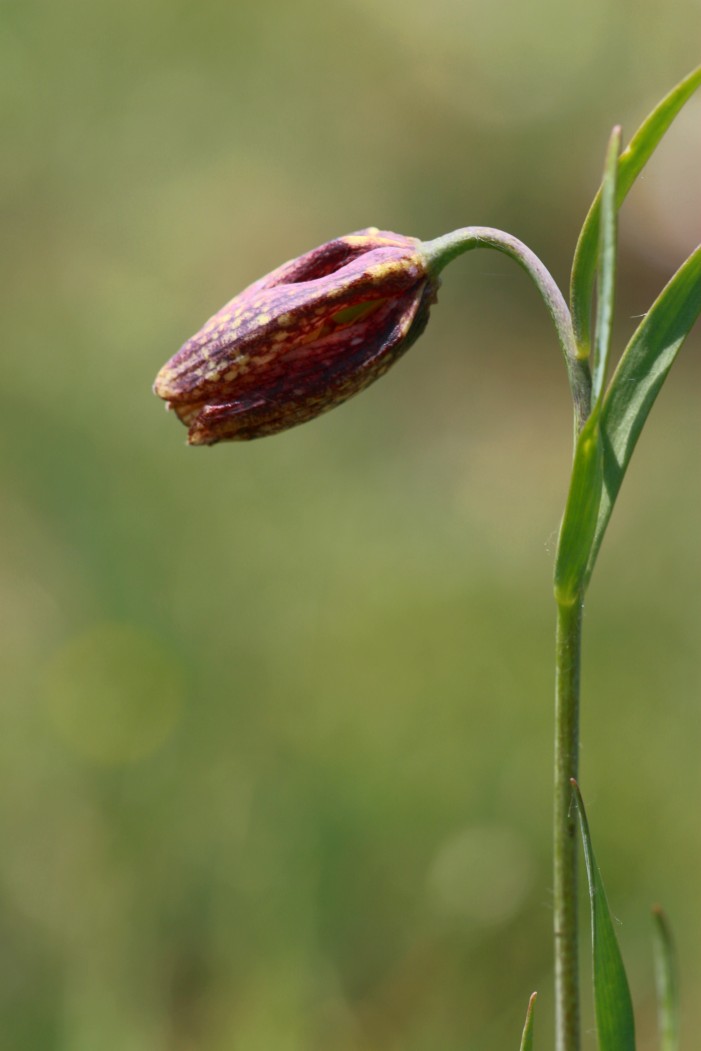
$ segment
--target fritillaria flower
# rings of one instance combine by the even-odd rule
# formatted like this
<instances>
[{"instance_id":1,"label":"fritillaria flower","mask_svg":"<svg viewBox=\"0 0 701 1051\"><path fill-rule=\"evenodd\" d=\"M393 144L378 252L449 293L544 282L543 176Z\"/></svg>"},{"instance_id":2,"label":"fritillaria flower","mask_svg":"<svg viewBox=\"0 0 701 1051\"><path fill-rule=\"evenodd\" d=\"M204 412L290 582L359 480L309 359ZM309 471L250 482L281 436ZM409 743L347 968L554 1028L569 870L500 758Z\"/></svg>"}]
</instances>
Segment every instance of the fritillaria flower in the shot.
<instances>
[{"instance_id":1,"label":"fritillaria flower","mask_svg":"<svg viewBox=\"0 0 701 1051\"><path fill-rule=\"evenodd\" d=\"M159 372L153 389L188 427L188 443L195 445L250 439L279 432L313 418L358 393L387 371L424 330L440 282L429 273L419 240L371 228L332 241L284 265L245 289L212 317Z\"/></svg>"}]
</instances>

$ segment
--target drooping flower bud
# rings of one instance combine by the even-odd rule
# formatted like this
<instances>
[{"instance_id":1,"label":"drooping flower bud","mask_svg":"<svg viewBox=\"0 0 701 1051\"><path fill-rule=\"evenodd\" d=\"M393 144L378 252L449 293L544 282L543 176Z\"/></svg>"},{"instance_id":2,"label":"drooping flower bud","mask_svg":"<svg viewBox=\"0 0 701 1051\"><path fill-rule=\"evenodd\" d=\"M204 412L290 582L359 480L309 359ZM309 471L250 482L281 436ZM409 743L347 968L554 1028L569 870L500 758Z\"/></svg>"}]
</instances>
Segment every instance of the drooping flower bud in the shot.
<instances>
[{"instance_id":1,"label":"drooping flower bud","mask_svg":"<svg viewBox=\"0 0 701 1051\"><path fill-rule=\"evenodd\" d=\"M255 438L279 432L317 416L359 392L384 373L424 331L437 291L439 279L429 273L419 240L370 228L328 243L284 265L244 290L210 319L159 372L153 389L188 427L188 443L196 445Z\"/></svg>"}]
</instances>

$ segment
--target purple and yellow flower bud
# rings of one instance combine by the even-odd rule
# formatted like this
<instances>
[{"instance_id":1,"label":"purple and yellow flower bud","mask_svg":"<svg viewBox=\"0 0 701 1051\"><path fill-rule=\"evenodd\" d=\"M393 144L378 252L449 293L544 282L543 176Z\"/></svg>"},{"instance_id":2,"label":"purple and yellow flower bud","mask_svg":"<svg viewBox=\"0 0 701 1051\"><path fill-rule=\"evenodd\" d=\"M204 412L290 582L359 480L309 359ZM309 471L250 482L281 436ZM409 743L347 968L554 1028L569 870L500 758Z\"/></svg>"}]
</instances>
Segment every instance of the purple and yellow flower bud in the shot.
<instances>
[{"instance_id":1,"label":"purple and yellow flower bud","mask_svg":"<svg viewBox=\"0 0 701 1051\"><path fill-rule=\"evenodd\" d=\"M330 242L278 268L240 293L206 323L159 372L153 389L188 427L188 442L194 445L250 439L276 433L311 419L350 398L386 372L424 330L440 282L429 273L419 240L371 228Z\"/></svg>"}]
</instances>

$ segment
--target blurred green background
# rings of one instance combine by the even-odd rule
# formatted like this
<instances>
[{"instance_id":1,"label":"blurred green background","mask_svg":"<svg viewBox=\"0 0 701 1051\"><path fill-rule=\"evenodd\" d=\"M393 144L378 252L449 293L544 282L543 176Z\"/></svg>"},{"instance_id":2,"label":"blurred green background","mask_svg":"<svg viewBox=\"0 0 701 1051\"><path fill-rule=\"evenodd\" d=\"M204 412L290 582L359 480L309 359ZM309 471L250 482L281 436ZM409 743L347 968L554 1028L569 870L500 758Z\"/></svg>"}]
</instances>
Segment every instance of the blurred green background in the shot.
<instances>
[{"instance_id":1,"label":"blurred green background","mask_svg":"<svg viewBox=\"0 0 701 1051\"><path fill-rule=\"evenodd\" d=\"M149 391L157 368L229 297L267 270L329 238L372 224L427 238L470 223L500 226L525 239L564 285L578 228L596 186L610 125L621 120L627 133L697 60L701 17L696 0L491 3L487 0L189 3L178 0L6 0L1 7L3 312L1 587L2 733L0 739L0 1046L15 1051L494 1051L517 1046L528 994L539 988L538 1047L552 1047L550 817L553 605L549 580L570 455L570 410L559 350L536 292L515 265L493 253L474 253L449 268L428 332L406 359L369 393L310 425L262 442L188 450L184 430ZM701 1024L700 788L701 598L699 447L699 331L674 370L632 464L589 597L585 644L582 785L632 981L642 1051L655 1047L649 907L661 899L675 922L681 956L687 1047ZM679 120L622 213L618 346L699 237L699 100ZM586 994L586 1048L595 1044Z\"/></svg>"}]
</instances>

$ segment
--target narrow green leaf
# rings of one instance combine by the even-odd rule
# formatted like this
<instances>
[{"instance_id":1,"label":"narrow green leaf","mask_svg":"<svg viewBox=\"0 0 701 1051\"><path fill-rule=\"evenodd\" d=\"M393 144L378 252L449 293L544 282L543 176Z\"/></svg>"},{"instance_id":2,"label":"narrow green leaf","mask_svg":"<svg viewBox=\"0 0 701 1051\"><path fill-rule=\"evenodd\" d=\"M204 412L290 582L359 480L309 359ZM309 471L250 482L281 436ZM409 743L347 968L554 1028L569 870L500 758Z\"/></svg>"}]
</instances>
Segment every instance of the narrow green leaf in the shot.
<instances>
[{"instance_id":1,"label":"narrow green leaf","mask_svg":"<svg viewBox=\"0 0 701 1051\"><path fill-rule=\"evenodd\" d=\"M520 1046L520 1051L532 1051L533 1047L533 1013L535 1002L538 994L534 991L529 1000L526 1018Z\"/></svg>"},{"instance_id":2,"label":"narrow green leaf","mask_svg":"<svg viewBox=\"0 0 701 1051\"><path fill-rule=\"evenodd\" d=\"M676 85L672 90L649 115L637 131L619 159L616 199L617 207L620 207L635 181L680 110L701 84L701 66ZM570 295L571 310L575 336L580 357L587 358L590 351L590 333L593 293L597 259L601 198L601 190L594 199L581 229L575 253L571 278Z\"/></svg>"},{"instance_id":3,"label":"narrow green leaf","mask_svg":"<svg viewBox=\"0 0 701 1051\"><path fill-rule=\"evenodd\" d=\"M593 389L593 402L597 401L601 393L605 379L610 349L613 320L615 292L617 238L617 221L616 190L621 137L621 129L618 125L613 129L607 149L601 195L601 216L599 242L597 290L597 311L594 346Z\"/></svg>"},{"instance_id":4,"label":"narrow green leaf","mask_svg":"<svg viewBox=\"0 0 701 1051\"><path fill-rule=\"evenodd\" d=\"M654 930L655 972L658 1003L658 1022L661 1051L679 1051L679 1004L676 959L671 931L667 917L661 908L657 907L653 910Z\"/></svg>"},{"instance_id":5,"label":"narrow green leaf","mask_svg":"<svg viewBox=\"0 0 701 1051\"><path fill-rule=\"evenodd\" d=\"M635 1051L634 1019L630 991L601 876L593 851L589 829L582 797L576 782L572 780L580 823L589 888L592 931L594 994L599 1051Z\"/></svg>"},{"instance_id":6,"label":"narrow green leaf","mask_svg":"<svg viewBox=\"0 0 701 1051\"><path fill-rule=\"evenodd\" d=\"M601 442L603 451L603 487L586 579L589 579L624 476L646 419L682 344L701 313L701 246L698 247L671 279L636 330L622 356L602 403L600 421Z\"/></svg>"},{"instance_id":7,"label":"narrow green leaf","mask_svg":"<svg viewBox=\"0 0 701 1051\"><path fill-rule=\"evenodd\" d=\"M559 605L572 605L585 587L586 574L599 517L599 510L602 494L604 470L600 424L600 406L596 405L578 437L575 452L569 491L559 535L555 567L554 592Z\"/></svg>"}]
</instances>

